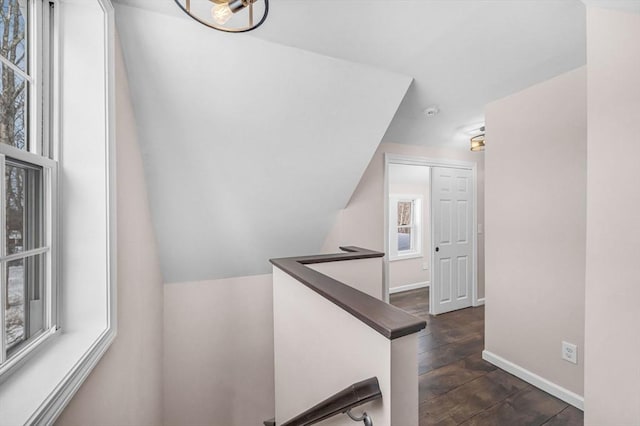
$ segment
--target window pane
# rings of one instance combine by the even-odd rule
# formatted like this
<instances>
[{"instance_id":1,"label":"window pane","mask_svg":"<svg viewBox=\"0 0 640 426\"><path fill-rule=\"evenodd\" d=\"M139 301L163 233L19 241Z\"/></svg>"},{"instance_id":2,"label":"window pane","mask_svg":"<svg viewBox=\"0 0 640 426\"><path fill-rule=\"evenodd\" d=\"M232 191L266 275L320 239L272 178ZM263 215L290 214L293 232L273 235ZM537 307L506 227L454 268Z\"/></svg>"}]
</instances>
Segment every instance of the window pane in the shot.
<instances>
[{"instance_id":1,"label":"window pane","mask_svg":"<svg viewBox=\"0 0 640 426\"><path fill-rule=\"evenodd\" d=\"M8 255L42 247L42 193L41 189L42 179L42 170L29 166L7 161L5 174L6 182L6 252Z\"/></svg>"},{"instance_id":2,"label":"window pane","mask_svg":"<svg viewBox=\"0 0 640 426\"><path fill-rule=\"evenodd\" d=\"M19 67L23 71L27 72L27 43L26 30L27 0L0 0L2 6L0 9L0 55Z\"/></svg>"},{"instance_id":3,"label":"window pane","mask_svg":"<svg viewBox=\"0 0 640 426\"><path fill-rule=\"evenodd\" d=\"M410 225L412 221L412 209L413 203L410 201L399 201L398 204L398 221L397 225L399 226L406 225Z\"/></svg>"},{"instance_id":4,"label":"window pane","mask_svg":"<svg viewBox=\"0 0 640 426\"><path fill-rule=\"evenodd\" d=\"M398 252L403 251L411 250L412 249L411 245L412 241L411 231L412 233L411 227L399 227L397 234L398 242L397 240L398 248Z\"/></svg>"},{"instance_id":5,"label":"window pane","mask_svg":"<svg viewBox=\"0 0 640 426\"><path fill-rule=\"evenodd\" d=\"M8 350L25 339L25 303L24 272L24 261L21 259L8 263L6 272L7 278L7 302L5 318L6 328L6 341Z\"/></svg>"},{"instance_id":6,"label":"window pane","mask_svg":"<svg viewBox=\"0 0 640 426\"><path fill-rule=\"evenodd\" d=\"M43 276L43 262L44 258L41 254L7 262L5 271L7 287L5 319L6 335L6 345L9 356L19 349L21 343L36 335L44 329L44 311L43 290L42 286L44 281Z\"/></svg>"},{"instance_id":7,"label":"window pane","mask_svg":"<svg viewBox=\"0 0 640 426\"><path fill-rule=\"evenodd\" d=\"M16 72L3 63L0 74L0 143L10 145L20 149L26 149L27 133L27 118L26 114L27 102L27 87L25 79Z\"/></svg>"}]
</instances>

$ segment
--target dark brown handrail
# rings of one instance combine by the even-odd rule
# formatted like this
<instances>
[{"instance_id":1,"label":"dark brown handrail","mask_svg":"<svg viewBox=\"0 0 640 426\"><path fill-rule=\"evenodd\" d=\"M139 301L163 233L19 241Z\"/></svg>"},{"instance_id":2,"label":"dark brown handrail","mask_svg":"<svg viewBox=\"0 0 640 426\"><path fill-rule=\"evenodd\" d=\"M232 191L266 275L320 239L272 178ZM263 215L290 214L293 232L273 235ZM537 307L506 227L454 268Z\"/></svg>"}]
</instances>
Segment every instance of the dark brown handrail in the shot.
<instances>
[{"instance_id":1,"label":"dark brown handrail","mask_svg":"<svg viewBox=\"0 0 640 426\"><path fill-rule=\"evenodd\" d=\"M272 259L271 263L314 291L340 307L362 321L387 338L394 339L415 333L426 327L426 322L409 314L404 311L323 274L307 266L311 264L381 257L385 254L357 247L339 247L345 253Z\"/></svg>"},{"instance_id":2,"label":"dark brown handrail","mask_svg":"<svg viewBox=\"0 0 640 426\"><path fill-rule=\"evenodd\" d=\"M282 424L282 426L306 426L314 424L338 414L344 413L350 409L371 401L383 398L379 385L377 377L372 378L356 383L335 394L294 418Z\"/></svg>"}]
</instances>

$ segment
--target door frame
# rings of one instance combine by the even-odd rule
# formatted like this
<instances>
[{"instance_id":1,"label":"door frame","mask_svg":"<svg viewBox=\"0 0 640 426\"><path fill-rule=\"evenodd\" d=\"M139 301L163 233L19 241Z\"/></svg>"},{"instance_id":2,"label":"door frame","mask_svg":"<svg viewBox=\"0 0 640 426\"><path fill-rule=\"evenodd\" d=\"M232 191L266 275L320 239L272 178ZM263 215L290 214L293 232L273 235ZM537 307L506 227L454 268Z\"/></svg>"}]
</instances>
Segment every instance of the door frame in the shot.
<instances>
[{"instance_id":1,"label":"door frame","mask_svg":"<svg viewBox=\"0 0 640 426\"><path fill-rule=\"evenodd\" d=\"M414 165L432 167L442 167L472 170L473 223L472 230L473 237L472 248L472 260L473 264L472 281L472 306L481 306L485 301L479 302L478 297L478 267L477 263L478 255L477 220L478 213L477 192L477 163L468 161L446 159L442 158L431 158L388 153L384 153L384 182L383 186L384 216L384 249L385 255L383 259L383 292L385 301L389 303L389 257L388 253L389 241L389 164ZM431 200L433 179L431 179L432 170L430 169L429 191L430 231L431 236L434 228L433 204ZM430 237L430 263L429 267L430 285L434 284L434 240ZM433 305L431 298L433 293L430 290L430 315Z\"/></svg>"}]
</instances>

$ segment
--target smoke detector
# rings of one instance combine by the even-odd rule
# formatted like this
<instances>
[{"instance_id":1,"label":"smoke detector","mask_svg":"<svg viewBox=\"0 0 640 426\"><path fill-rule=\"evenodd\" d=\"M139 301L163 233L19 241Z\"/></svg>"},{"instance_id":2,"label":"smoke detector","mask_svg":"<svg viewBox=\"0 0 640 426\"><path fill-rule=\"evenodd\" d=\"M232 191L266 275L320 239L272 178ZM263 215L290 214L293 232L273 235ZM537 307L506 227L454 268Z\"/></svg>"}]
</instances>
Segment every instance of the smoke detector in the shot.
<instances>
[{"instance_id":1,"label":"smoke detector","mask_svg":"<svg viewBox=\"0 0 640 426\"><path fill-rule=\"evenodd\" d=\"M438 106L430 106L423 111L424 115L428 117L432 117L438 114L439 114L440 110Z\"/></svg>"}]
</instances>

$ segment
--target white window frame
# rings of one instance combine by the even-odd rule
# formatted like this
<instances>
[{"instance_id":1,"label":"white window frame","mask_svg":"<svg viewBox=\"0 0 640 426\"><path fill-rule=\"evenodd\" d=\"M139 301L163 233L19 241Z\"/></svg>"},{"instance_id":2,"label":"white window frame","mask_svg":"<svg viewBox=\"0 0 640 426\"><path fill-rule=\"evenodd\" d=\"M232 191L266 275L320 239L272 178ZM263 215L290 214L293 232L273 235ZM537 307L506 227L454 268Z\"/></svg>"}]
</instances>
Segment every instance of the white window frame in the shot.
<instances>
[{"instance_id":1,"label":"white window frame","mask_svg":"<svg viewBox=\"0 0 640 426\"><path fill-rule=\"evenodd\" d=\"M59 284L53 297L58 307L57 330L46 344L31 352L21 365L13 370L8 379L0 382L0 424L53 424L113 341L117 330L116 282L117 272L116 257L115 92L114 48L115 44L114 10L110 0L50 0L54 5L53 44L51 58L51 158L58 160L58 197L51 200L52 206L60 211L55 224L51 226L54 240L59 241L55 275Z\"/></svg>"},{"instance_id":2,"label":"white window frame","mask_svg":"<svg viewBox=\"0 0 640 426\"><path fill-rule=\"evenodd\" d=\"M57 278L56 274L57 244L54 226L57 222L57 184L58 162L50 157L49 99L50 81L49 69L50 25L49 1L45 0L32 0L27 3L26 30L25 36L28 51L26 72L11 64L4 58L0 60L23 78L27 86L28 108L26 112L27 131L26 150L0 143L0 234L0 382L27 359L31 353L35 350L57 331ZM6 304L4 300L7 288L5 268L7 263L13 260L29 258L40 254L44 257L43 291L44 309L43 330L40 334L25 341L16 353L8 357L6 345L6 334L4 309ZM6 255L6 199L5 176L6 165L8 160L16 160L42 169L42 200L41 218L43 237L41 246L18 254Z\"/></svg>"},{"instance_id":3,"label":"white window frame","mask_svg":"<svg viewBox=\"0 0 640 426\"><path fill-rule=\"evenodd\" d=\"M389 209L388 213L389 221L394 226L389 226L389 245L388 249L389 257L389 261L395 261L423 257L423 221L422 217L423 213L423 196L411 194L389 194ZM411 227L411 249L399 251L398 246L397 206L399 202L412 202L412 222L409 226Z\"/></svg>"}]
</instances>

